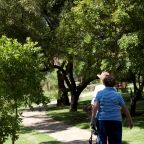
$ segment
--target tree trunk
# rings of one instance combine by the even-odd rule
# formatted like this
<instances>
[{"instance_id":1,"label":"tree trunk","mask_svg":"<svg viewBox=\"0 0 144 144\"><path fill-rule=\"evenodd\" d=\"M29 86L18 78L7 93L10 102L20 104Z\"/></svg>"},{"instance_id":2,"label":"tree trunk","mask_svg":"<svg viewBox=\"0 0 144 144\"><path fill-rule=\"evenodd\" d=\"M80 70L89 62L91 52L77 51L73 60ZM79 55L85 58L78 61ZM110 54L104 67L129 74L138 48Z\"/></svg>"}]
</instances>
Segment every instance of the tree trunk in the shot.
<instances>
[{"instance_id":1,"label":"tree trunk","mask_svg":"<svg viewBox=\"0 0 144 144\"><path fill-rule=\"evenodd\" d=\"M15 144L15 142L16 141L12 140L12 144Z\"/></svg>"},{"instance_id":2,"label":"tree trunk","mask_svg":"<svg viewBox=\"0 0 144 144\"><path fill-rule=\"evenodd\" d=\"M81 93L86 87L88 83L89 82L84 82L86 83L83 83L80 85L76 87L77 88L72 90L74 91L71 91L71 98L70 111L74 112L77 111L79 97Z\"/></svg>"},{"instance_id":3,"label":"tree trunk","mask_svg":"<svg viewBox=\"0 0 144 144\"><path fill-rule=\"evenodd\" d=\"M80 93L82 92L91 81L95 79L94 77L91 77L87 79L84 79L77 87L75 80L73 76L73 64L72 57L71 59L67 65L66 68L66 70L64 70L64 68L62 66L54 65L54 68L57 68L59 72L58 71L58 75L61 74L59 75L63 74L61 75L63 76L58 76L58 82L59 80L60 82L61 83L64 83L64 80L71 94L71 98L70 111L77 111L78 101ZM64 84L62 84L63 85L59 87L59 91L60 89L59 93L64 93L66 88L65 88ZM61 84L57 84L59 85ZM61 78L62 77L62 80Z\"/></svg>"},{"instance_id":4,"label":"tree trunk","mask_svg":"<svg viewBox=\"0 0 144 144\"><path fill-rule=\"evenodd\" d=\"M131 90L130 98L131 102L130 100L130 112L132 116L135 116L136 114L136 104L138 100L142 97L142 91L138 89L134 89L134 93L133 94Z\"/></svg>"},{"instance_id":5,"label":"tree trunk","mask_svg":"<svg viewBox=\"0 0 144 144\"><path fill-rule=\"evenodd\" d=\"M134 94L131 89L130 98L130 112L133 117L136 113L136 103L138 99L139 92L136 84L136 77L134 73L132 72L131 71L131 76L133 84L134 90Z\"/></svg>"},{"instance_id":6,"label":"tree trunk","mask_svg":"<svg viewBox=\"0 0 144 144\"><path fill-rule=\"evenodd\" d=\"M60 70L57 71L58 85L58 95L57 106L63 106L61 105L69 106L70 104L68 96L68 91L65 86L64 81L63 75L62 75Z\"/></svg>"},{"instance_id":7,"label":"tree trunk","mask_svg":"<svg viewBox=\"0 0 144 144\"><path fill-rule=\"evenodd\" d=\"M136 113L136 101L137 103L135 95L133 93L130 98L130 112L131 116L134 116Z\"/></svg>"},{"instance_id":8,"label":"tree trunk","mask_svg":"<svg viewBox=\"0 0 144 144\"><path fill-rule=\"evenodd\" d=\"M71 102L70 107L70 111L73 112L77 111L78 103L79 95L75 92L73 92L71 96Z\"/></svg>"}]
</instances>

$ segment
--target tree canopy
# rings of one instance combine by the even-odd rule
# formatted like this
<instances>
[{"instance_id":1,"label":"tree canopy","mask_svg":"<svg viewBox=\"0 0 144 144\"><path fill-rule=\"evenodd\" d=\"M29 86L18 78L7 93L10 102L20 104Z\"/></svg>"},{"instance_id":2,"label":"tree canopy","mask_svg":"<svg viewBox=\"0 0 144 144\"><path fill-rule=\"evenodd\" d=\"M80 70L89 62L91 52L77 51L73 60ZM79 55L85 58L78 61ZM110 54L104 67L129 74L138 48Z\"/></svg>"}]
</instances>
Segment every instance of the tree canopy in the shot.
<instances>
[{"instance_id":1,"label":"tree canopy","mask_svg":"<svg viewBox=\"0 0 144 144\"><path fill-rule=\"evenodd\" d=\"M35 0L31 1L27 0L23 0L7 1L1 0L0 13L2 21L1 22L1 34L5 34L9 37L16 37L19 41L24 42L26 36L30 36L33 40L37 40L39 45L40 45L46 58L45 65L47 70L53 68L57 68L61 73L66 84L66 86L72 95L76 95L76 102L77 102L79 95L82 91L90 82L96 78L96 73L103 70L107 70L117 74L119 79L132 79L130 72L137 78L132 80L136 85L135 81L141 80L141 87L143 87L143 11L144 4L141 0L136 1L132 0L131 1L121 0L123 1L115 0L97 0L93 1L89 0L74 0L70 1L62 0L47 0L41 1ZM79 85L75 85L77 80L80 81Z\"/></svg>"}]
</instances>

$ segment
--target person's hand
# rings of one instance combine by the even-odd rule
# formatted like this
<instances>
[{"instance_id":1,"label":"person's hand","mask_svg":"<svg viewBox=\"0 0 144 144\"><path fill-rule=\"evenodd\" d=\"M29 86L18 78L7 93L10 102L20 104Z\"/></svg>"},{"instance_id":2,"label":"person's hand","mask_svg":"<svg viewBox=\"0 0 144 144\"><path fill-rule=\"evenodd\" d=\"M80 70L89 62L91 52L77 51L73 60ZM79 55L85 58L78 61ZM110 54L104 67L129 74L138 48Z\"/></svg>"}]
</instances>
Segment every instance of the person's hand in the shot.
<instances>
[{"instance_id":1,"label":"person's hand","mask_svg":"<svg viewBox=\"0 0 144 144\"><path fill-rule=\"evenodd\" d=\"M133 128L133 124L132 120L129 120L128 123L129 128L132 129Z\"/></svg>"},{"instance_id":2,"label":"person's hand","mask_svg":"<svg viewBox=\"0 0 144 144\"><path fill-rule=\"evenodd\" d=\"M95 135L99 134L98 133L96 125L96 118L95 117L91 117L90 128L93 134Z\"/></svg>"},{"instance_id":3,"label":"person's hand","mask_svg":"<svg viewBox=\"0 0 144 144\"><path fill-rule=\"evenodd\" d=\"M92 128L92 127L96 125L96 121L95 117L91 117L90 127Z\"/></svg>"},{"instance_id":4,"label":"person's hand","mask_svg":"<svg viewBox=\"0 0 144 144\"><path fill-rule=\"evenodd\" d=\"M133 127L133 122L129 111L126 105L125 104L122 108L122 109L124 112L127 118L128 124L128 126L131 130Z\"/></svg>"},{"instance_id":5,"label":"person's hand","mask_svg":"<svg viewBox=\"0 0 144 144\"><path fill-rule=\"evenodd\" d=\"M96 125L96 118L95 117L91 117L90 128L93 129L94 129L94 128Z\"/></svg>"}]
</instances>

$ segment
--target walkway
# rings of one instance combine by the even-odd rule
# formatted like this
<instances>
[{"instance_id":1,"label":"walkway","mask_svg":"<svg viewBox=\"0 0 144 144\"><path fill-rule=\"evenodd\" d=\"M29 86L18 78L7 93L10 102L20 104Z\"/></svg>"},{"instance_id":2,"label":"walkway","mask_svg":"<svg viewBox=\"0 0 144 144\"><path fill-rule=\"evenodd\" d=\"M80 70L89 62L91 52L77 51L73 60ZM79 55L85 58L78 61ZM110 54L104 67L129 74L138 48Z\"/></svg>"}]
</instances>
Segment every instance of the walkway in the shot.
<instances>
[{"instance_id":1,"label":"walkway","mask_svg":"<svg viewBox=\"0 0 144 144\"><path fill-rule=\"evenodd\" d=\"M40 132L48 133L48 135L58 140L59 141L63 142L65 144L88 144L88 141L90 137L90 131L81 129L74 127L71 126L63 123L63 122L56 121L49 117L48 117L44 111L25 111L23 114L23 122L24 126L33 128L34 129L39 131ZM94 137L93 135L93 139L96 139L95 135Z\"/></svg>"}]
</instances>

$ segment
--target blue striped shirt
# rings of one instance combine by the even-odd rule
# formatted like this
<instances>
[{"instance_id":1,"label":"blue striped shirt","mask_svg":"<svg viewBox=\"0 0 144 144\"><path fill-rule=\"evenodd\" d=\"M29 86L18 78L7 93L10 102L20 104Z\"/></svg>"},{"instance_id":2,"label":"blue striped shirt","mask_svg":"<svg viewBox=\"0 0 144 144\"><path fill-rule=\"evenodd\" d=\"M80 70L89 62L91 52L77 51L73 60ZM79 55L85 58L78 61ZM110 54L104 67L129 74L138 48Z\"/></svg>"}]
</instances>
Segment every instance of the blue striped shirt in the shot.
<instances>
[{"instance_id":1,"label":"blue striped shirt","mask_svg":"<svg viewBox=\"0 0 144 144\"><path fill-rule=\"evenodd\" d=\"M97 93L96 98L95 96L95 101L98 101L100 105L100 108L99 108L97 116L98 120L111 120L122 121L121 113L120 108L125 105L125 103L120 93L117 92L114 88L110 87L107 87Z\"/></svg>"}]
</instances>

